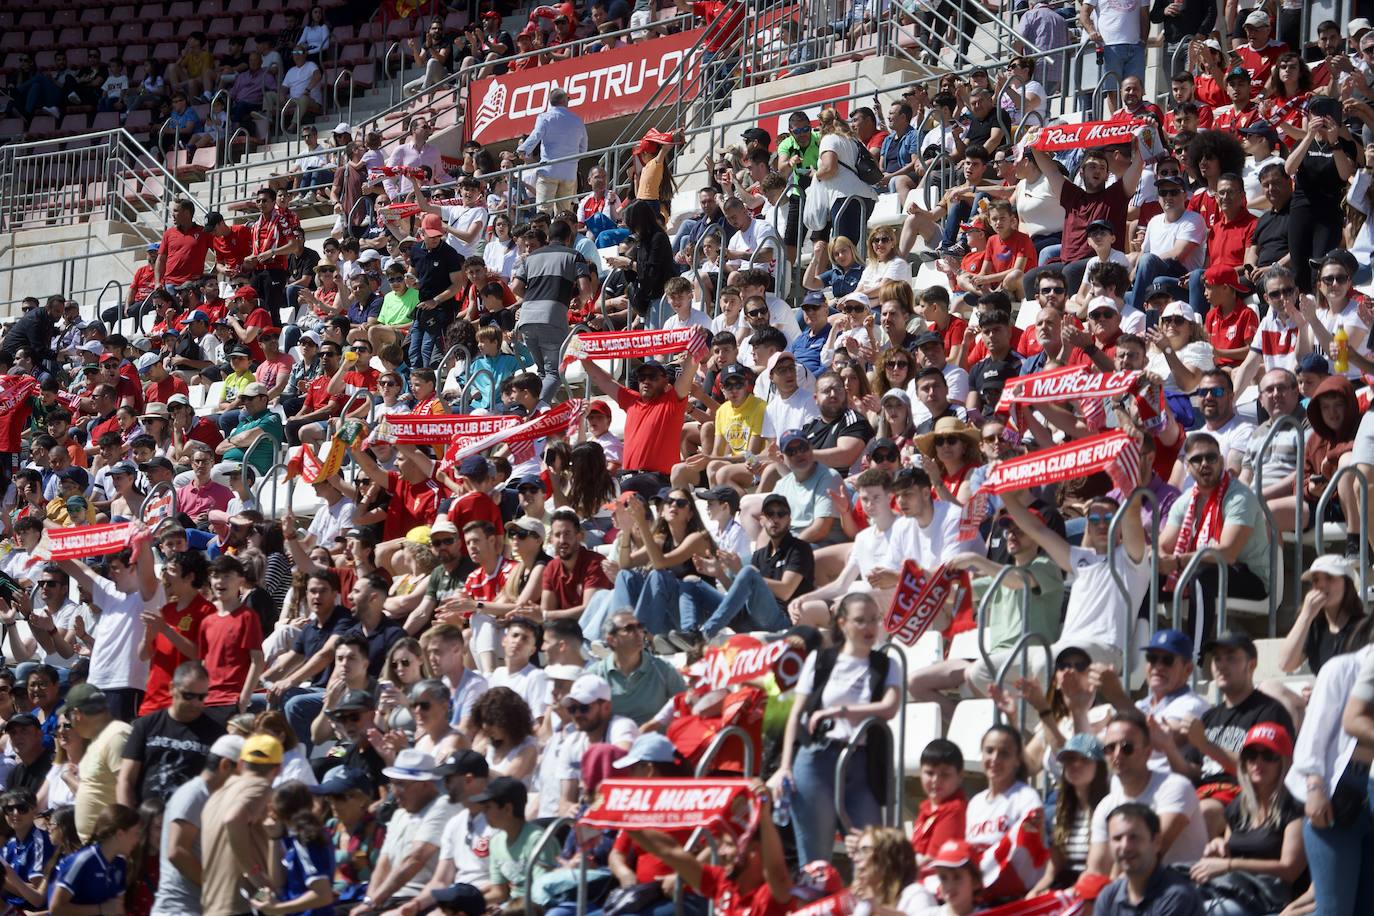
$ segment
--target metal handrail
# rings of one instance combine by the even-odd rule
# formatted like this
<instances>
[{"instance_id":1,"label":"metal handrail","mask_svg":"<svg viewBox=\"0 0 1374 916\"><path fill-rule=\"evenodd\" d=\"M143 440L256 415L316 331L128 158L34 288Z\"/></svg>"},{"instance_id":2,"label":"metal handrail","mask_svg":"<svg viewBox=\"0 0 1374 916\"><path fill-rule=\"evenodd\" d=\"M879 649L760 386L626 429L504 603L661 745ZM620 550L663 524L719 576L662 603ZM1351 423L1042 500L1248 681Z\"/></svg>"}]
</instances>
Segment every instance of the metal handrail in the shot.
<instances>
[{"instance_id":1,"label":"metal handrail","mask_svg":"<svg viewBox=\"0 0 1374 916\"><path fill-rule=\"evenodd\" d=\"M347 77L350 87L347 109L344 121L352 126L353 101L355 93L353 82L352 71L347 69L341 69L335 78L332 89L332 98L335 111L342 111L342 106L339 99L339 88L341 80Z\"/></svg>"},{"instance_id":2,"label":"metal handrail","mask_svg":"<svg viewBox=\"0 0 1374 916\"><path fill-rule=\"evenodd\" d=\"M1278 567L1278 553L1282 548L1282 535L1264 496L1264 464L1278 432L1288 427L1295 431L1297 438L1294 490L1295 513L1294 530L1295 535L1293 568L1294 586L1291 594L1295 597L1301 593L1301 577L1303 566L1302 510L1304 506L1304 477L1305 431L1301 421L1292 415L1282 415L1270 419L1271 427L1262 442L1255 464L1254 492L1271 534L1269 552L1271 576ZM1269 638L1277 636L1277 595L1271 583L1269 591Z\"/></svg>"},{"instance_id":3,"label":"metal handrail","mask_svg":"<svg viewBox=\"0 0 1374 916\"><path fill-rule=\"evenodd\" d=\"M272 509L271 513L265 513L267 518L276 518L279 507L279 494L280 486L277 479L277 472L285 473L287 469L284 463L275 461L258 481L252 492L258 505L259 511L263 511L264 505L262 493L268 483L272 483ZM277 457L276 445L275 440L271 440L274 446L273 457Z\"/></svg>"},{"instance_id":4,"label":"metal handrail","mask_svg":"<svg viewBox=\"0 0 1374 916\"><path fill-rule=\"evenodd\" d=\"M1026 632L1020 637L999 669L994 684L1002 690L1007 675L1011 670L1014 661L1021 655L1021 677L1025 679L1028 675L1029 654L1031 646L1037 643L1043 647L1046 658L1044 693L1048 695L1051 688L1054 665L1053 649L1049 639L1042 634L1034 632ZM1019 700L1018 713L1018 727L1024 728L1026 721L1026 701L1023 695ZM994 720L1000 724L1003 717L1002 710L994 705Z\"/></svg>"},{"instance_id":5,"label":"metal handrail","mask_svg":"<svg viewBox=\"0 0 1374 916\"><path fill-rule=\"evenodd\" d=\"M991 597L1002 584L1003 579L1015 572L1020 577L1022 570L1015 565L1006 565L1001 568L989 584L976 609L977 633L978 650L990 674L996 670L985 642L985 632L987 624L987 610ZM1022 577L1020 587L1021 593L1021 617L1024 628L1030 617L1030 588Z\"/></svg>"},{"instance_id":6,"label":"metal handrail","mask_svg":"<svg viewBox=\"0 0 1374 916\"><path fill-rule=\"evenodd\" d=\"M699 760L695 772L695 778L705 778L710 773L712 764L728 740L732 738L738 739L743 746L743 778L752 778L755 755L755 748L753 740L749 733L737 726L727 726L716 733Z\"/></svg>"},{"instance_id":7,"label":"metal handrail","mask_svg":"<svg viewBox=\"0 0 1374 916\"><path fill-rule=\"evenodd\" d=\"M492 403L488 404L488 408L493 408L498 395L496 390L494 373L486 367L478 367L463 385L459 397L460 413L465 414L469 413L471 400L470 393L476 382L484 376L491 380L491 399Z\"/></svg>"},{"instance_id":8,"label":"metal handrail","mask_svg":"<svg viewBox=\"0 0 1374 916\"><path fill-rule=\"evenodd\" d=\"M896 746L896 773L899 774L895 780L895 809L898 821L894 826L900 827L900 819L904 810L904 794L907 726L905 710L905 702L898 713L898 734ZM898 644L889 641L878 650L895 656L900 666L900 684L904 685L908 683L909 664L904 650Z\"/></svg>"},{"instance_id":9,"label":"metal handrail","mask_svg":"<svg viewBox=\"0 0 1374 916\"><path fill-rule=\"evenodd\" d=\"M1119 526L1138 496L1141 500L1141 508L1134 511L1142 511L1144 504L1149 503L1151 507L1151 522L1149 543L1151 564L1150 577L1150 613L1152 622L1159 602L1159 587L1160 583L1159 560L1160 503L1154 492L1145 486L1137 486L1120 505L1109 524L1107 561L1108 571L1125 604L1122 652L1123 656L1122 682L1129 692L1134 663L1134 634L1138 608L1132 599L1123 576L1117 566L1117 550Z\"/></svg>"},{"instance_id":10,"label":"metal handrail","mask_svg":"<svg viewBox=\"0 0 1374 916\"><path fill-rule=\"evenodd\" d=\"M1114 70L1105 70L1100 74L1098 85L1094 91L1092 109L1095 119L1100 119L1104 116L1103 103L1107 91L1106 87L1109 77L1115 80L1118 93L1123 77Z\"/></svg>"},{"instance_id":11,"label":"metal handrail","mask_svg":"<svg viewBox=\"0 0 1374 916\"><path fill-rule=\"evenodd\" d=\"M122 309L124 304L123 285L118 279L111 279L104 284L96 298L96 314L98 318L103 312L103 303L105 294L112 285L116 290L116 300L118 309Z\"/></svg>"},{"instance_id":12,"label":"metal handrail","mask_svg":"<svg viewBox=\"0 0 1374 916\"><path fill-rule=\"evenodd\" d=\"M402 101L407 101L405 97L405 70L410 57L402 46L400 42L396 41L387 46L380 60L380 73L391 81L388 90L388 98L392 107L396 106L398 94ZM400 52L400 66L394 79L389 76L389 64L393 50ZM380 117L387 111L373 117Z\"/></svg>"},{"instance_id":13,"label":"metal handrail","mask_svg":"<svg viewBox=\"0 0 1374 916\"><path fill-rule=\"evenodd\" d=\"M847 814L845 802L847 771L853 757L861 747L861 742L867 732L873 729L880 729L887 733L888 741L892 740L891 728L886 720L877 716L870 716L861 721L840 752L836 762L834 789L834 803L837 817L842 834L847 835L855 828ZM884 807L881 824L885 826L900 827L901 809L891 802ZM893 774L892 781L899 782L903 779L904 775Z\"/></svg>"},{"instance_id":14,"label":"metal handrail","mask_svg":"<svg viewBox=\"0 0 1374 916\"><path fill-rule=\"evenodd\" d=\"M538 916L531 892L534 880L534 872L551 839L556 839L558 831L566 826L575 831L576 823L572 817L561 816L553 819L540 835L529 855L525 866L524 881L525 892L524 907L525 916ZM583 894L579 891L579 901ZM585 862L586 855L581 856Z\"/></svg>"},{"instance_id":15,"label":"metal handrail","mask_svg":"<svg viewBox=\"0 0 1374 916\"><path fill-rule=\"evenodd\" d=\"M1369 557L1368 553L1369 543L1369 480L1358 465L1352 463L1339 468L1329 481L1315 507L1314 534L1316 551L1319 556L1325 553L1324 521L1326 509L1332 496L1338 493L1338 483L1344 476L1351 475L1359 479L1358 492L1359 515L1358 530L1360 534L1359 571L1359 593L1362 605L1367 599ZM1296 603L1298 597L1295 592L1294 598Z\"/></svg>"},{"instance_id":16,"label":"metal handrail","mask_svg":"<svg viewBox=\"0 0 1374 916\"><path fill-rule=\"evenodd\" d=\"M1203 563L1210 560L1218 567L1218 584L1216 633L1225 633L1226 609L1229 567L1224 556L1218 548L1208 546L1198 550L1192 557L1180 573L1175 584L1172 608L1172 625L1175 630L1182 630L1182 603L1194 578L1199 574ZM1192 679L1195 687L1198 678L1198 666L1194 665ZM1195 609L1195 614L1201 626L1201 607Z\"/></svg>"}]
</instances>

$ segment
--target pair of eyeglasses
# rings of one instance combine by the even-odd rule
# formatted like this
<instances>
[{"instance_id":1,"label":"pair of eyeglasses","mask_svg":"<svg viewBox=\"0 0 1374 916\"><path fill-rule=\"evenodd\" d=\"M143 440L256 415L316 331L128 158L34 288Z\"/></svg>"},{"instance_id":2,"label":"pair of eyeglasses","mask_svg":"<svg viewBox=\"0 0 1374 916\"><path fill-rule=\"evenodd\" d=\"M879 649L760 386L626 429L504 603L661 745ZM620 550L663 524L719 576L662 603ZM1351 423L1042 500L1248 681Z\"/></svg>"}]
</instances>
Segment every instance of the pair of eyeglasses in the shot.
<instances>
[{"instance_id":1,"label":"pair of eyeglasses","mask_svg":"<svg viewBox=\"0 0 1374 916\"><path fill-rule=\"evenodd\" d=\"M208 692L193 692L181 690L178 694L184 699L194 702L204 702L208 697Z\"/></svg>"},{"instance_id":2,"label":"pair of eyeglasses","mask_svg":"<svg viewBox=\"0 0 1374 916\"><path fill-rule=\"evenodd\" d=\"M747 388L746 381L736 378L721 383L722 390L733 390Z\"/></svg>"},{"instance_id":3,"label":"pair of eyeglasses","mask_svg":"<svg viewBox=\"0 0 1374 916\"><path fill-rule=\"evenodd\" d=\"M38 583L41 588L56 588L61 586L61 582L50 580L43 580Z\"/></svg>"},{"instance_id":4,"label":"pair of eyeglasses","mask_svg":"<svg viewBox=\"0 0 1374 916\"><path fill-rule=\"evenodd\" d=\"M403 284L405 282L405 278L402 276L400 277L388 277L388 283L395 285Z\"/></svg>"},{"instance_id":5,"label":"pair of eyeglasses","mask_svg":"<svg viewBox=\"0 0 1374 916\"><path fill-rule=\"evenodd\" d=\"M428 712L432 705L430 701L425 700L410 703L408 707L412 710L424 712Z\"/></svg>"},{"instance_id":6,"label":"pair of eyeglasses","mask_svg":"<svg viewBox=\"0 0 1374 916\"><path fill-rule=\"evenodd\" d=\"M892 244L893 238L889 236L874 236L871 240L873 244Z\"/></svg>"},{"instance_id":7,"label":"pair of eyeglasses","mask_svg":"<svg viewBox=\"0 0 1374 916\"><path fill-rule=\"evenodd\" d=\"M860 314L868 311L867 307L859 303L852 303L844 306L843 311L847 314Z\"/></svg>"},{"instance_id":8,"label":"pair of eyeglasses","mask_svg":"<svg viewBox=\"0 0 1374 916\"><path fill-rule=\"evenodd\" d=\"M1136 745L1132 742L1126 741L1109 743L1104 746L1104 754L1108 756L1113 756L1119 753L1124 756L1131 756L1135 753Z\"/></svg>"},{"instance_id":9,"label":"pair of eyeglasses","mask_svg":"<svg viewBox=\"0 0 1374 916\"><path fill-rule=\"evenodd\" d=\"M444 547L452 545L456 542L456 538L448 537L444 538L431 538L431 547Z\"/></svg>"},{"instance_id":10,"label":"pair of eyeglasses","mask_svg":"<svg viewBox=\"0 0 1374 916\"><path fill-rule=\"evenodd\" d=\"M1320 282L1327 285L1332 285L1348 283L1350 279L1349 274L1333 274L1320 276Z\"/></svg>"},{"instance_id":11,"label":"pair of eyeglasses","mask_svg":"<svg viewBox=\"0 0 1374 916\"><path fill-rule=\"evenodd\" d=\"M1066 295L1066 287L1062 286L1042 286L1039 291L1041 295Z\"/></svg>"},{"instance_id":12,"label":"pair of eyeglasses","mask_svg":"<svg viewBox=\"0 0 1374 916\"><path fill-rule=\"evenodd\" d=\"M1161 324L1173 325L1176 324L1184 324L1188 323L1187 319L1180 316L1168 316L1160 319Z\"/></svg>"},{"instance_id":13,"label":"pair of eyeglasses","mask_svg":"<svg viewBox=\"0 0 1374 916\"><path fill-rule=\"evenodd\" d=\"M33 806L28 804L11 804L3 806L4 813L9 814L22 814L27 813L33 810Z\"/></svg>"},{"instance_id":14,"label":"pair of eyeglasses","mask_svg":"<svg viewBox=\"0 0 1374 916\"><path fill-rule=\"evenodd\" d=\"M508 530L507 535L510 538L516 540L523 540L527 538L535 538L539 537L535 533L516 528ZM524 492L534 492L532 491L521 491Z\"/></svg>"},{"instance_id":15,"label":"pair of eyeglasses","mask_svg":"<svg viewBox=\"0 0 1374 916\"><path fill-rule=\"evenodd\" d=\"M1272 301L1287 298L1296 294L1296 287L1292 286L1286 286L1277 289L1271 290L1265 293L1265 297Z\"/></svg>"},{"instance_id":16,"label":"pair of eyeglasses","mask_svg":"<svg viewBox=\"0 0 1374 916\"><path fill-rule=\"evenodd\" d=\"M893 462L898 460L898 453L894 451L880 449L875 451L871 456L873 461L878 463L889 462Z\"/></svg>"},{"instance_id":17,"label":"pair of eyeglasses","mask_svg":"<svg viewBox=\"0 0 1374 916\"><path fill-rule=\"evenodd\" d=\"M1209 386L1196 389L1197 396L1205 398L1206 397L1220 398L1225 396L1227 389L1223 386Z\"/></svg>"},{"instance_id":18,"label":"pair of eyeglasses","mask_svg":"<svg viewBox=\"0 0 1374 916\"><path fill-rule=\"evenodd\" d=\"M955 436L938 436L933 439L935 447L949 446L952 445L960 444L964 441L961 437Z\"/></svg>"},{"instance_id":19,"label":"pair of eyeglasses","mask_svg":"<svg viewBox=\"0 0 1374 916\"><path fill-rule=\"evenodd\" d=\"M412 660L407 658L398 657L393 659L392 663L394 667L400 668L403 667L409 668L412 664Z\"/></svg>"},{"instance_id":20,"label":"pair of eyeglasses","mask_svg":"<svg viewBox=\"0 0 1374 916\"><path fill-rule=\"evenodd\" d=\"M1099 309L1090 313L1088 317L1094 321L1101 321L1109 319L1117 314L1115 311L1108 309Z\"/></svg>"},{"instance_id":21,"label":"pair of eyeglasses","mask_svg":"<svg viewBox=\"0 0 1374 916\"><path fill-rule=\"evenodd\" d=\"M1244 763L1257 759L1267 763L1277 763L1281 757L1272 750L1261 748L1243 750L1241 756L1241 762Z\"/></svg>"},{"instance_id":22,"label":"pair of eyeglasses","mask_svg":"<svg viewBox=\"0 0 1374 916\"><path fill-rule=\"evenodd\" d=\"M1177 659L1172 653L1159 653L1157 652L1151 653L1146 652L1145 659L1148 666L1172 667Z\"/></svg>"},{"instance_id":23,"label":"pair of eyeglasses","mask_svg":"<svg viewBox=\"0 0 1374 916\"><path fill-rule=\"evenodd\" d=\"M577 703L565 704L565 708L573 715L583 715L591 711L593 707L592 704Z\"/></svg>"},{"instance_id":24,"label":"pair of eyeglasses","mask_svg":"<svg viewBox=\"0 0 1374 916\"><path fill-rule=\"evenodd\" d=\"M807 445L797 445L784 450L783 454L787 457L796 457L807 453L812 450Z\"/></svg>"},{"instance_id":25,"label":"pair of eyeglasses","mask_svg":"<svg viewBox=\"0 0 1374 916\"><path fill-rule=\"evenodd\" d=\"M380 386L385 387L400 387L400 382L395 380L387 379L379 382Z\"/></svg>"},{"instance_id":26,"label":"pair of eyeglasses","mask_svg":"<svg viewBox=\"0 0 1374 916\"><path fill-rule=\"evenodd\" d=\"M1206 452L1196 454L1188 457L1187 462L1190 466L1201 467L1202 465L1220 462L1221 458L1219 452Z\"/></svg>"},{"instance_id":27,"label":"pair of eyeglasses","mask_svg":"<svg viewBox=\"0 0 1374 916\"><path fill-rule=\"evenodd\" d=\"M628 623L618 627L614 627L609 631L613 635L622 634L643 633L645 628L642 624L637 622L633 623Z\"/></svg>"},{"instance_id":28,"label":"pair of eyeglasses","mask_svg":"<svg viewBox=\"0 0 1374 916\"><path fill-rule=\"evenodd\" d=\"M687 499L678 497L673 499L671 497L664 500L665 505L671 505L676 508L682 509L687 508L691 505L691 501Z\"/></svg>"},{"instance_id":29,"label":"pair of eyeglasses","mask_svg":"<svg viewBox=\"0 0 1374 916\"><path fill-rule=\"evenodd\" d=\"M1097 524L1110 523L1113 516L1109 513L1097 512L1091 512L1086 515L1087 522L1091 524Z\"/></svg>"}]
</instances>

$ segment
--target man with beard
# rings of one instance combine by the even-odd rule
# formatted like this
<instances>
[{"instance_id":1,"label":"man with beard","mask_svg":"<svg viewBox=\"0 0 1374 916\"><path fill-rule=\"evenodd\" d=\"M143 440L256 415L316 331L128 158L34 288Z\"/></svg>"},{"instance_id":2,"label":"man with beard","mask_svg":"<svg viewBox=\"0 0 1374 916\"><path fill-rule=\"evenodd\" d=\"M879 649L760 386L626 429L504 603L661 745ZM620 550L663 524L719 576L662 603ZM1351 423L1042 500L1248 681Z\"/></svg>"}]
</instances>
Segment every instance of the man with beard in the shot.
<instances>
[{"instance_id":1,"label":"man with beard","mask_svg":"<svg viewBox=\"0 0 1374 916\"><path fill-rule=\"evenodd\" d=\"M570 716L577 732L564 744L561 771L562 813L569 814L576 810L580 789L583 756L592 744L611 744L628 750L638 734L638 728L631 718L613 715L611 707L611 686L601 677L590 673L578 677L560 704Z\"/></svg>"},{"instance_id":2,"label":"man with beard","mask_svg":"<svg viewBox=\"0 0 1374 916\"><path fill-rule=\"evenodd\" d=\"M224 733L224 728L205 712L205 701L209 693L209 675L204 665L196 659L179 664L172 678L170 707L136 719L124 747L116 791L118 802L136 809L144 799L156 799L165 802L179 786L199 773L215 740Z\"/></svg>"},{"instance_id":3,"label":"man with beard","mask_svg":"<svg viewBox=\"0 0 1374 916\"><path fill-rule=\"evenodd\" d=\"M839 375L831 370L817 377L815 399L821 415L802 427L802 432L812 445L814 460L846 475L862 454L866 444L874 435L873 429L861 412L849 409L844 384Z\"/></svg>"},{"instance_id":4,"label":"man with beard","mask_svg":"<svg viewBox=\"0 0 1374 916\"><path fill-rule=\"evenodd\" d=\"M1165 913L1190 916L1204 912L1201 896L1187 875L1163 866L1160 816L1147 804L1128 803L1117 806L1109 813L1106 830L1110 853L1102 865L1110 870L1113 862L1120 878L1103 888L1095 904L1095 912L1103 916L1121 916L1138 913Z\"/></svg>"},{"instance_id":5,"label":"man with beard","mask_svg":"<svg viewBox=\"0 0 1374 916\"><path fill-rule=\"evenodd\" d=\"M430 527L430 546L439 562L431 573L425 590L416 589L408 596L400 596L388 599L386 608L389 616L397 618L406 615L405 631L415 636L427 627L441 604L451 598L460 596L467 576L473 568L463 551L456 527L445 517L440 517Z\"/></svg>"},{"instance_id":6,"label":"man with beard","mask_svg":"<svg viewBox=\"0 0 1374 916\"><path fill-rule=\"evenodd\" d=\"M599 591L611 589L611 583L602 569L602 556L582 545L583 531L576 513L565 508L553 512L549 541L554 550L554 557L545 567L542 580L541 607L546 619L569 618L577 621ZM584 631L591 639L600 638L600 631L588 629L588 620L582 619Z\"/></svg>"},{"instance_id":7,"label":"man with beard","mask_svg":"<svg viewBox=\"0 0 1374 916\"><path fill-rule=\"evenodd\" d=\"M1212 435L1219 443L1227 471L1232 474L1240 473L1245 452L1256 426L1235 413L1234 392L1230 375L1220 370L1204 372L1195 394L1199 398L1204 424L1202 430ZM1175 469L1174 484L1185 493L1194 482L1185 461L1179 461Z\"/></svg>"}]
</instances>

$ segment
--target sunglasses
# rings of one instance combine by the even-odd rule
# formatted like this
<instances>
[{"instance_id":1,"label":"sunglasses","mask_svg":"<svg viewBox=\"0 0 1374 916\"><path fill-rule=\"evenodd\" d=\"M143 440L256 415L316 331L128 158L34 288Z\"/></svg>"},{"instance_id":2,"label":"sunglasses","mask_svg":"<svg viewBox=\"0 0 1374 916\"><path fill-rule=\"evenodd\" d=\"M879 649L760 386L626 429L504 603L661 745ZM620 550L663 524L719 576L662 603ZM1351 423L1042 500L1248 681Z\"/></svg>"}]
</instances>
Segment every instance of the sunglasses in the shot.
<instances>
[{"instance_id":1,"label":"sunglasses","mask_svg":"<svg viewBox=\"0 0 1374 916\"><path fill-rule=\"evenodd\" d=\"M4 813L9 814L17 813L20 814L27 813L33 810L33 806L28 804L10 804L4 806Z\"/></svg>"},{"instance_id":2,"label":"sunglasses","mask_svg":"<svg viewBox=\"0 0 1374 916\"><path fill-rule=\"evenodd\" d=\"M861 304L855 303L844 306L843 311L847 314L859 314L867 311L867 307Z\"/></svg>"},{"instance_id":3,"label":"sunglasses","mask_svg":"<svg viewBox=\"0 0 1374 916\"><path fill-rule=\"evenodd\" d=\"M362 717L361 713L352 712L334 714L333 717L336 721L347 724L352 724L361 721Z\"/></svg>"},{"instance_id":4,"label":"sunglasses","mask_svg":"<svg viewBox=\"0 0 1374 916\"><path fill-rule=\"evenodd\" d=\"M1130 756L1134 754L1137 746L1132 742L1126 741L1109 743L1104 746L1104 753L1108 756L1114 756L1118 751L1124 756Z\"/></svg>"},{"instance_id":5,"label":"sunglasses","mask_svg":"<svg viewBox=\"0 0 1374 916\"><path fill-rule=\"evenodd\" d=\"M999 517L997 524L999 528L1005 531L1012 529L1021 530L1014 519L1008 516Z\"/></svg>"},{"instance_id":6,"label":"sunglasses","mask_svg":"<svg viewBox=\"0 0 1374 916\"><path fill-rule=\"evenodd\" d=\"M456 543L456 538L451 537L439 538L435 538L431 537L431 546L436 547L445 547Z\"/></svg>"},{"instance_id":7,"label":"sunglasses","mask_svg":"<svg viewBox=\"0 0 1374 916\"><path fill-rule=\"evenodd\" d=\"M1172 653L1155 653L1146 653L1145 658L1147 665L1153 666L1172 667L1177 659Z\"/></svg>"},{"instance_id":8,"label":"sunglasses","mask_svg":"<svg viewBox=\"0 0 1374 916\"><path fill-rule=\"evenodd\" d=\"M897 461L899 457L897 451L881 450L875 450L871 457L874 462L890 462Z\"/></svg>"},{"instance_id":9,"label":"sunglasses","mask_svg":"<svg viewBox=\"0 0 1374 916\"><path fill-rule=\"evenodd\" d=\"M397 285L405 283L405 279L402 275L402 277L388 277L388 283Z\"/></svg>"},{"instance_id":10,"label":"sunglasses","mask_svg":"<svg viewBox=\"0 0 1374 916\"><path fill-rule=\"evenodd\" d=\"M1207 387L1201 387L1195 390L1199 397L1207 397L1220 398L1225 396L1227 389L1223 386L1209 386Z\"/></svg>"},{"instance_id":11,"label":"sunglasses","mask_svg":"<svg viewBox=\"0 0 1374 916\"><path fill-rule=\"evenodd\" d=\"M765 317L770 313L765 309L754 309L745 311L746 316L752 318Z\"/></svg>"},{"instance_id":12,"label":"sunglasses","mask_svg":"<svg viewBox=\"0 0 1374 916\"><path fill-rule=\"evenodd\" d=\"M566 704L565 707L572 715L582 715L590 712L593 707L591 704L575 703L570 704Z\"/></svg>"},{"instance_id":13,"label":"sunglasses","mask_svg":"<svg viewBox=\"0 0 1374 916\"><path fill-rule=\"evenodd\" d=\"M1274 300L1285 298L1292 296L1297 292L1296 287L1291 286L1284 287L1269 291L1265 295L1267 299Z\"/></svg>"},{"instance_id":14,"label":"sunglasses","mask_svg":"<svg viewBox=\"0 0 1374 916\"><path fill-rule=\"evenodd\" d=\"M1241 755L1242 763L1257 759L1269 763L1279 762L1280 756L1273 751L1268 749L1259 748L1255 749L1244 749Z\"/></svg>"},{"instance_id":15,"label":"sunglasses","mask_svg":"<svg viewBox=\"0 0 1374 916\"><path fill-rule=\"evenodd\" d=\"M933 441L936 447L960 444L964 441L962 437L956 436L936 436Z\"/></svg>"},{"instance_id":16,"label":"sunglasses","mask_svg":"<svg viewBox=\"0 0 1374 916\"><path fill-rule=\"evenodd\" d=\"M1160 319L1161 324L1167 324L1171 325L1176 324L1187 324L1188 320L1180 316L1168 316Z\"/></svg>"},{"instance_id":17,"label":"sunglasses","mask_svg":"<svg viewBox=\"0 0 1374 916\"><path fill-rule=\"evenodd\" d=\"M1090 668L1090 661L1087 659L1076 658L1071 660L1059 660L1056 664L1056 671L1073 670L1080 673L1085 672Z\"/></svg>"},{"instance_id":18,"label":"sunglasses","mask_svg":"<svg viewBox=\"0 0 1374 916\"><path fill-rule=\"evenodd\" d=\"M50 580L44 580L39 582L40 588L55 588L60 587L62 583Z\"/></svg>"},{"instance_id":19,"label":"sunglasses","mask_svg":"<svg viewBox=\"0 0 1374 916\"><path fill-rule=\"evenodd\" d=\"M733 390L747 388L746 381L736 378L722 382L722 388L725 390Z\"/></svg>"},{"instance_id":20,"label":"sunglasses","mask_svg":"<svg viewBox=\"0 0 1374 916\"><path fill-rule=\"evenodd\" d=\"M427 699L422 701L417 701L408 705L410 709L424 712L428 712L431 708L432 704Z\"/></svg>"},{"instance_id":21,"label":"sunglasses","mask_svg":"<svg viewBox=\"0 0 1374 916\"><path fill-rule=\"evenodd\" d=\"M790 518L790 510L770 510L763 513L764 516L771 519L778 520Z\"/></svg>"},{"instance_id":22,"label":"sunglasses","mask_svg":"<svg viewBox=\"0 0 1374 916\"><path fill-rule=\"evenodd\" d=\"M1161 198L1175 196L1181 196L1184 192L1178 188L1170 188L1168 189L1161 189L1157 190L1157 196Z\"/></svg>"},{"instance_id":23,"label":"sunglasses","mask_svg":"<svg viewBox=\"0 0 1374 916\"><path fill-rule=\"evenodd\" d=\"M398 657L393 659L392 664L396 667L410 667L413 663L412 659Z\"/></svg>"},{"instance_id":24,"label":"sunglasses","mask_svg":"<svg viewBox=\"0 0 1374 916\"><path fill-rule=\"evenodd\" d=\"M1099 309L1089 314L1089 318L1094 321L1101 321L1109 319L1113 317L1117 314L1115 311L1107 309Z\"/></svg>"},{"instance_id":25,"label":"sunglasses","mask_svg":"<svg viewBox=\"0 0 1374 916\"><path fill-rule=\"evenodd\" d=\"M1108 523L1112 520L1112 515L1108 513L1088 513L1085 519L1091 524L1097 524Z\"/></svg>"},{"instance_id":26,"label":"sunglasses","mask_svg":"<svg viewBox=\"0 0 1374 916\"><path fill-rule=\"evenodd\" d=\"M527 538L535 538L539 537L535 533L526 531L522 529L510 529L507 534L508 537L515 540L523 540Z\"/></svg>"},{"instance_id":27,"label":"sunglasses","mask_svg":"<svg viewBox=\"0 0 1374 916\"><path fill-rule=\"evenodd\" d=\"M1039 291L1041 295L1066 295L1066 287L1060 286L1042 286Z\"/></svg>"},{"instance_id":28,"label":"sunglasses","mask_svg":"<svg viewBox=\"0 0 1374 916\"><path fill-rule=\"evenodd\" d=\"M890 244L893 240L890 236L876 236L871 239L872 244Z\"/></svg>"},{"instance_id":29,"label":"sunglasses","mask_svg":"<svg viewBox=\"0 0 1374 916\"><path fill-rule=\"evenodd\" d=\"M1199 453L1188 457L1187 463L1192 466L1199 467L1203 465L1221 461L1221 457L1219 452L1208 452L1204 453Z\"/></svg>"},{"instance_id":30,"label":"sunglasses","mask_svg":"<svg viewBox=\"0 0 1374 916\"><path fill-rule=\"evenodd\" d=\"M619 627L613 627L610 631L611 635L624 634L640 633L644 632L644 626L639 623L629 623Z\"/></svg>"},{"instance_id":31,"label":"sunglasses","mask_svg":"<svg viewBox=\"0 0 1374 916\"><path fill-rule=\"evenodd\" d=\"M1331 285L1348 283L1350 278L1348 274L1333 274L1320 277L1320 283Z\"/></svg>"},{"instance_id":32,"label":"sunglasses","mask_svg":"<svg viewBox=\"0 0 1374 916\"><path fill-rule=\"evenodd\" d=\"M795 445L784 450L783 454L788 457L793 457L805 454L811 451L810 447L805 445Z\"/></svg>"},{"instance_id":33,"label":"sunglasses","mask_svg":"<svg viewBox=\"0 0 1374 916\"><path fill-rule=\"evenodd\" d=\"M384 380L379 383L382 387L400 387L400 382L393 380Z\"/></svg>"},{"instance_id":34,"label":"sunglasses","mask_svg":"<svg viewBox=\"0 0 1374 916\"><path fill-rule=\"evenodd\" d=\"M680 509L689 507L691 503L689 499L680 498L669 498L665 500L665 504L668 504Z\"/></svg>"}]
</instances>

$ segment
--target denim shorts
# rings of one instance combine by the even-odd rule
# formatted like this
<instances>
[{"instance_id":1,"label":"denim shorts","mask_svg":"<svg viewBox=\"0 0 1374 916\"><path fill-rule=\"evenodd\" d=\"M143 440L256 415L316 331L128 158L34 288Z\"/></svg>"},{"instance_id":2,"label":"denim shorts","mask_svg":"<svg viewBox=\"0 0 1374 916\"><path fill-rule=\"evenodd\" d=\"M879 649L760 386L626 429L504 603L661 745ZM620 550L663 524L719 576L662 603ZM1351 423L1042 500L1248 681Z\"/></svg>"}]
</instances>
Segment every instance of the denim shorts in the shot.
<instances>
[{"instance_id":1,"label":"denim shorts","mask_svg":"<svg viewBox=\"0 0 1374 916\"><path fill-rule=\"evenodd\" d=\"M1115 73L1121 79L1131 76L1135 76L1143 81L1145 76L1145 50L1144 43L1138 44L1108 44L1105 48L1103 66L1105 71Z\"/></svg>"}]
</instances>

